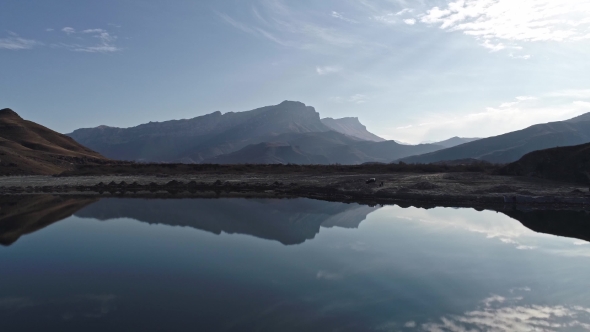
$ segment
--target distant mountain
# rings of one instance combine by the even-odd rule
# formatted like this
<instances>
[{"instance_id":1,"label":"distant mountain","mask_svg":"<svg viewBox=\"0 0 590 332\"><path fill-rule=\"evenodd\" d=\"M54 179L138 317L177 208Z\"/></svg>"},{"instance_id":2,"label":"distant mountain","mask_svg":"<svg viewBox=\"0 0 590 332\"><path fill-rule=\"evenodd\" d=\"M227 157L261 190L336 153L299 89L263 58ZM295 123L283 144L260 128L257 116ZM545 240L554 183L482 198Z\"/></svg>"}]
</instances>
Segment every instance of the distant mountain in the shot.
<instances>
[{"instance_id":1,"label":"distant mountain","mask_svg":"<svg viewBox=\"0 0 590 332\"><path fill-rule=\"evenodd\" d=\"M453 137L451 138L443 141L431 143L433 144L442 146L446 148L450 148L456 146L466 143L478 140L481 138L467 138L457 137Z\"/></svg>"},{"instance_id":2,"label":"distant mountain","mask_svg":"<svg viewBox=\"0 0 590 332\"><path fill-rule=\"evenodd\" d=\"M327 126L333 130L341 133L346 135L358 138L369 141L380 142L386 140L368 131L365 126L361 124L357 117L348 117L346 118L337 119L329 118L325 118L321 120L323 124Z\"/></svg>"},{"instance_id":3,"label":"distant mountain","mask_svg":"<svg viewBox=\"0 0 590 332\"><path fill-rule=\"evenodd\" d=\"M94 128L76 130L69 135L82 144L88 146L113 159L155 162L213 163L243 163L354 164L377 161L382 162L390 162L399 158L439 150L442 146L432 145L407 146L384 140L370 133L356 118L332 119L321 120L315 109L299 102L286 101L278 105L265 107L245 112L221 114L217 112L187 120L176 120L158 123L149 123L126 129L102 126Z\"/></svg>"},{"instance_id":4,"label":"distant mountain","mask_svg":"<svg viewBox=\"0 0 590 332\"><path fill-rule=\"evenodd\" d=\"M590 184L590 143L581 145L555 148L535 151L527 154L519 160L504 167L501 171L502 174L511 175L523 175L562 181Z\"/></svg>"},{"instance_id":5,"label":"distant mountain","mask_svg":"<svg viewBox=\"0 0 590 332\"><path fill-rule=\"evenodd\" d=\"M102 126L95 128L79 129L68 135L77 141L100 152L106 156L114 159L159 162L176 162L197 163L209 158L236 151L250 144L255 144L267 141L274 136L286 133L300 133L329 131L330 129L322 123L315 109L298 102L285 101L281 104L238 113L231 112L223 114L216 112L187 120L175 120L164 122L153 122L126 129Z\"/></svg>"},{"instance_id":6,"label":"distant mountain","mask_svg":"<svg viewBox=\"0 0 590 332\"><path fill-rule=\"evenodd\" d=\"M526 154L532 151L562 146L568 146L582 144L590 142L590 119L590 112L570 120L534 125L525 129L497 136L482 139L427 154L400 159L408 163L430 163L434 162L473 158L494 163L508 163L516 161Z\"/></svg>"},{"instance_id":7,"label":"distant mountain","mask_svg":"<svg viewBox=\"0 0 590 332\"><path fill-rule=\"evenodd\" d=\"M33 122L22 119L17 113L7 108L0 110L0 174L55 174L72 168L74 164L84 164L101 163L107 161L102 155L79 144L69 137L56 132Z\"/></svg>"}]
</instances>

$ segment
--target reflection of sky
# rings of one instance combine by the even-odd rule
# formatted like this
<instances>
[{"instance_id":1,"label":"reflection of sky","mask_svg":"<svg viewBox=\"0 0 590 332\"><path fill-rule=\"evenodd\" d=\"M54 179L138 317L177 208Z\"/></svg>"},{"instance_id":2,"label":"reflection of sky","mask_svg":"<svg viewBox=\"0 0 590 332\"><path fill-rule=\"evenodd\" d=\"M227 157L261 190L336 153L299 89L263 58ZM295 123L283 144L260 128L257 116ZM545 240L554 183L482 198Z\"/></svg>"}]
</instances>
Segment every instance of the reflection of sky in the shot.
<instances>
[{"instance_id":1,"label":"reflection of sky","mask_svg":"<svg viewBox=\"0 0 590 332\"><path fill-rule=\"evenodd\" d=\"M370 214L358 229L322 228L314 239L297 246L290 246L245 235L217 235L189 228L151 225L128 219L120 219L104 222L73 217L22 238L12 246L0 249L0 318L7 330L80 331L96 325L103 330L117 331L127 324L138 324L146 330L220 330L273 330L290 331L360 330L471 331L584 330L590 323L590 302L587 280L590 270L585 245L575 245L580 241L535 233L505 215L465 209L402 209L398 207L385 207ZM532 250L519 250L519 246L529 246Z\"/></svg>"}]
</instances>

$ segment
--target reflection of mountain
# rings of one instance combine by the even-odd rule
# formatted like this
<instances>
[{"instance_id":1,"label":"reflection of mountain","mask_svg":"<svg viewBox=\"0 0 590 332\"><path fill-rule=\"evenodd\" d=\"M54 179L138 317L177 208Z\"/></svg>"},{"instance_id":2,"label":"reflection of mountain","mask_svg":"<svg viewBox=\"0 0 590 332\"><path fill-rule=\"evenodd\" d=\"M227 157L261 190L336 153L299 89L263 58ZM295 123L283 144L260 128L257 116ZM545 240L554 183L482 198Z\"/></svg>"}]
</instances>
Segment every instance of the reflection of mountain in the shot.
<instances>
[{"instance_id":1,"label":"reflection of mountain","mask_svg":"<svg viewBox=\"0 0 590 332\"><path fill-rule=\"evenodd\" d=\"M590 242L590 213L586 211L552 210L529 210L531 211L512 209L514 210L502 210L501 212L506 215L521 222L524 226L536 232L565 237L575 238Z\"/></svg>"},{"instance_id":2,"label":"reflection of mountain","mask_svg":"<svg viewBox=\"0 0 590 332\"><path fill-rule=\"evenodd\" d=\"M180 199L174 200L114 199L106 198L74 214L79 217L103 220L119 218L129 218L152 224L160 224L190 227L214 233L246 234L261 238L279 241L286 245L299 244L309 239L313 239L319 231L321 226L355 228L372 212L378 208L354 204L327 202L300 198L296 199L271 200L267 199Z\"/></svg>"},{"instance_id":3,"label":"reflection of mountain","mask_svg":"<svg viewBox=\"0 0 590 332\"><path fill-rule=\"evenodd\" d=\"M70 216L75 212L83 207L98 200L94 198L80 198L62 197L47 195L23 196L5 196L0 196L0 244L5 246L10 245L15 242L23 235L32 233Z\"/></svg>"}]
</instances>

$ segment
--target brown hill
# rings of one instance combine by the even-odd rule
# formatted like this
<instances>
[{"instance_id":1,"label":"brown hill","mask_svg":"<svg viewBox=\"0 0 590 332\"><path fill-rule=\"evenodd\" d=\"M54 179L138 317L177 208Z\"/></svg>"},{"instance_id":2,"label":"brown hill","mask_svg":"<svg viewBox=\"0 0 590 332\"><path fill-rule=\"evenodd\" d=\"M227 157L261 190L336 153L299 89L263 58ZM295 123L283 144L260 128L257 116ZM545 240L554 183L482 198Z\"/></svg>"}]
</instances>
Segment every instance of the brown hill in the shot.
<instances>
[{"instance_id":1,"label":"brown hill","mask_svg":"<svg viewBox=\"0 0 590 332\"><path fill-rule=\"evenodd\" d=\"M76 165L83 164L99 164L109 161L105 157L79 144L69 137L56 132L33 122L22 119L18 114L10 109L0 109L0 175L54 174L71 169Z\"/></svg>"},{"instance_id":2,"label":"brown hill","mask_svg":"<svg viewBox=\"0 0 590 332\"><path fill-rule=\"evenodd\" d=\"M527 154L517 161L506 166L499 171L503 174L514 175L523 175L562 181L582 183L586 184L590 183L590 143L580 145L554 148L536 151Z\"/></svg>"}]
</instances>

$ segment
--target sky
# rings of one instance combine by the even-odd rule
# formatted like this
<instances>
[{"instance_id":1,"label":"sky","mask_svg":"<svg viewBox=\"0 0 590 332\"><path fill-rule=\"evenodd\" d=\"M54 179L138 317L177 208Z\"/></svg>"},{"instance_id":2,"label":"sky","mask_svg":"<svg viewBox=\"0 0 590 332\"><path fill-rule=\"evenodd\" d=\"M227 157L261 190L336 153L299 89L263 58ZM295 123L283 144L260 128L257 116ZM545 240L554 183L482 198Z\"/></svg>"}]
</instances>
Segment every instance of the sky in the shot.
<instances>
[{"instance_id":1,"label":"sky","mask_svg":"<svg viewBox=\"0 0 590 332\"><path fill-rule=\"evenodd\" d=\"M100 125L127 127L151 121L190 118L216 111L244 111L289 100L300 101L315 108L324 117L357 117L371 131L385 138L412 143L441 140L454 136L486 137L524 128L533 124L567 119L590 111L590 0L180 0L169 2L151 0L51 1L42 0L12 1L0 1L0 108L10 107L23 117L63 133Z\"/></svg>"}]
</instances>

